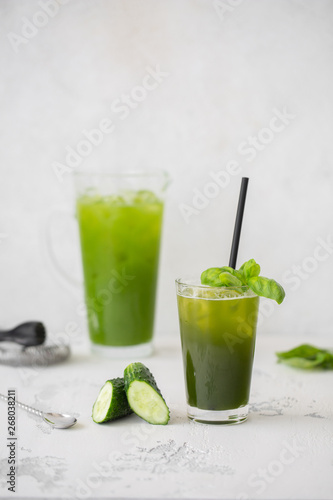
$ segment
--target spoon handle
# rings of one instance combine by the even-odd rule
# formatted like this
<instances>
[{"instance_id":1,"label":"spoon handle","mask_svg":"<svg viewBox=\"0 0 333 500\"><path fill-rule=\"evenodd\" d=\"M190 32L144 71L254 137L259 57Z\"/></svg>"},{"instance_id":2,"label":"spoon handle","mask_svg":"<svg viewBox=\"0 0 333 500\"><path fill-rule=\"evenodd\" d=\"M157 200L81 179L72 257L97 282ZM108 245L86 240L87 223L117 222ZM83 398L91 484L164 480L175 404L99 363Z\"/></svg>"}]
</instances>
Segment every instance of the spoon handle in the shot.
<instances>
[{"instance_id":1,"label":"spoon handle","mask_svg":"<svg viewBox=\"0 0 333 500\"><path fill-rule=\"evenodd\" d=\"M15 400L15 404L19 407L25 410L30 413L34 414L40 417L43 417L43 413L40 411L34 408L30 407ZM8 397L4 396L5 395L0 394L0 398L5 401L8 401Z\"/></svg>"}]
</instances>

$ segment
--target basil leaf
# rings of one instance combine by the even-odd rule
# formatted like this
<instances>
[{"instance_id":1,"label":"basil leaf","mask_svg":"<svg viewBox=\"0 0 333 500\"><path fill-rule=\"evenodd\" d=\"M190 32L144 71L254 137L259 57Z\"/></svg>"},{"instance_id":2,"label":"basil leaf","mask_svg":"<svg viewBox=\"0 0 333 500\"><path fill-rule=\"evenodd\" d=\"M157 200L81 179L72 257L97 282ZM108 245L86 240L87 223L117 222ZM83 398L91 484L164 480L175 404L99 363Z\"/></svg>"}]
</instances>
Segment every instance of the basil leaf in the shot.
<instances>
[{"instance_id":1,"label":"basil leaf","mask_svg":"<svg viewBox=\"0 0 333 500\"><path fill-rule=\"evenodd\" d=\"M214 287L227 286L239 286L244 284L241 274L239 272L228 266L218 268L218 267L208 269L201 274L201 282L202 284ZM220 275L225 273L229 274L233 277L234 276L238 281L230 281L230 284L226 284L227 280L227 277L220 279Z\"/></svg>"},{"instance_id":2,"label":"basil leaf","mask_svg":"<svg viewBox=\"0 0 333 500\"><path fill-rule=\"evenodd\" d=\"M220 287L221 286L227 286L234 287L232 286L238 287L242 285L242 282L235 276L228 272L224 272L219 275L219 279L221 283Z\"/></svg>"},{"instance_id":3,"label":"basil leaf","mask_svg":"<svg viewBox=\"0 0 333 500\"><path fill-rule=\"evenodd\" d=\"M271 299L274 299L280 305L284 299L285 293L283 287L274 280L263 277L256 276L248 279L247 282L248 285L257 295Z\"/></svg>"},{"instance_id":4,"label":"basil leaf","mask_svg":"<svg viewBox=\"0 0 333 500\"><path fill-rule=\"evenodd\" d=\"M318 354L314 360L307 360L309 359L294 357L296 358L289 358L282 361L285 364L296 368L305 369L312 369L316 367L318 367L323 363L325 356L326 355Z\"/></svg>"},{"instance_id":5,"label":"basil leaf","mask_svg":"<svg viewBox=\"0 0 333 500\"><path fill-rule=\"evenodd\" d=\"M289 351L276 353L279 362L283 363L296 368L307 369L321 368L324 369L333 369L333 353L327 350L318 348L314 346L306 344L303 344Z\"/></svg>"},{"instance_id":6,"label":"basil leaf","mask_svg":"<svg viewBox=\"0 0 333 500\"><path fill-rule=\"evenodd\" d=\"M259 276L260 272L260 265L256 263L255 259L250 259L250 260L246 262L241 266L239 270L244 276L246 281L251 278Z\"/></svg>"},{"instance_id":7,"label":"basil leaf","mask_svg":"<svg viewBox=\"0 0 333 500\"><path fill-rule=\"evenodd\" d=\"M301 357L309 359L315 358L316 355L323 352L329 352L308 344L303 344L301 345L288 351L275 353L279 358L280 359L285 359L297 357Z\"/></svg>"},{"instance_id":8,"label":"basil leaf","mask_svg":"<svg viewBox=\"0 0 333 500\"><path fill-rule=\"evenodd\" d=\"M219 276L223 271L223 268L209 268L201 274L201 283L205 285L208 285L213 287L217 287L222 286L220 281Z\"/></svg>"},{"instance_id":9,"label":"basil leaf","mask_svg":"<svg viewBox=\"0 0 333 500\"><path fill-rule=\"evenodd\" d=\"M234 268L227 266L223 266L225 267L221 268L221 273L226 272L230 273L231 275L235 277L242 283L239 283L245 285L246 283L243 273L242 273L238 270L232 269Z\"/></svg>"},{"instance_id":10,"label":"basil leaf","mask_svg":"<svg viewBox=\"0 0 333 500\"><path fill-rule=\"evenodd\" d=\"M232 273L231 274L241 281L242 285L246 285L246 279L244 275L241 271L237 270L233 270L231 267L232 271Z\"/></svg>"}]
</instances>

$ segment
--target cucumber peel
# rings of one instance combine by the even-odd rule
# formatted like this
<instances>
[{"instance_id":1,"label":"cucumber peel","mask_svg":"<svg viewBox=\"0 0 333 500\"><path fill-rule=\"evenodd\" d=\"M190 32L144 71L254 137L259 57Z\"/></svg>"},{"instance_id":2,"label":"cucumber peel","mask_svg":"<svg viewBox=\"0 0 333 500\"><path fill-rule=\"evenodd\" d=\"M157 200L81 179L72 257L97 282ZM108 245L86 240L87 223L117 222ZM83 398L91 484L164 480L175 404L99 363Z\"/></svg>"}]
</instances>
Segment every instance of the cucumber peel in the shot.
<instances>
[{"instance_id":1,"label":"cucumber peel","mask_svg":"<svg viewBox=\"0 0 333 500\"><path fill-rule=\"evenodd\" d=\"M102 423L117 419L129 415L132 411L127 400L123 378L116 378L107 381L101 389L93 406L92 413L92 417L95 423Z\"/></svg>"},{"instance_id":2,"label":"cucumber peel","mask_svg":"<svg viewBox=\"0 0 333 500\"><path fill-rule=\"evenodd\" d=\"M125 389L129 406L139 417L154 425L166 425L170 418L170 412L152 374L146 366L139 362L135 362L127 366L124 372L124 377Z\"/></svg>"}]
</instances>

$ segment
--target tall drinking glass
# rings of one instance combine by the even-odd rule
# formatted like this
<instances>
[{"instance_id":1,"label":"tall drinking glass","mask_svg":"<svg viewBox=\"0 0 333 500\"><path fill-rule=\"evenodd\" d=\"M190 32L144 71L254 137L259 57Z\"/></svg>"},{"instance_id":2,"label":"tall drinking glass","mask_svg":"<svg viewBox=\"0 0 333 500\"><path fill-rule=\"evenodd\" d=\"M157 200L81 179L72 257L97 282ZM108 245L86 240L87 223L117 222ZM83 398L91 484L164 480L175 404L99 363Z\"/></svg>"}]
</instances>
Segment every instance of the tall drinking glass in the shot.
<instances>
[{"instance_id":1,"label":"tall drinking glass","mask_svg":"<svg viewBox=\"0 0 333 500\"><path fill-rule=\"evenodd\" d=\"M147 355L151 353L154 322L155 302L164 199L164 195L168 182L167 174L161 171L113 174L109 173L75 173L76 209L80 235L89 331L93 350L114 357Z\"/></svg>"},{"instance_id":2,"label":"tall drinking glass","mask_svg":"<svg viewBox=\"0 0 333 500\"><path fill-rule=\"evenodd\" d=\"M250 388L254 353L259 301L259 297L246 287L209 287L201 284L194 280L186 280L178 279L176 283L181 338L187 401L188 417L198 422L222 424L235 424L247 420Z\"/></svg>"}]
</instances>

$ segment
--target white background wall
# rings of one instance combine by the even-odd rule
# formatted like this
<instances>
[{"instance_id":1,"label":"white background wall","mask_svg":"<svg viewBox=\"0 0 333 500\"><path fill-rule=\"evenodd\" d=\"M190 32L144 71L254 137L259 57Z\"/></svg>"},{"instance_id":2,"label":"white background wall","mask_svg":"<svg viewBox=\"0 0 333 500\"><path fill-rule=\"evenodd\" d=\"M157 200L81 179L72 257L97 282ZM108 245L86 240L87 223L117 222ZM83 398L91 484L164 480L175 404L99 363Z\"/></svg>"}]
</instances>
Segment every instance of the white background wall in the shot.
<instances>
[{"instance_id":1,"label":"white background wall","mask_svg":"<svg viewBox=\"0 0 333 500\"><path fill-rule=\"evenodd\" d=\"M52 333L61 333L71 321L83 326L85 321L76 311L83 294L68 288L53 270L46 253L44 241L49 212L56 206L73 207L70 175L64 173L61 183L54 171L54 162L65 163L66 147L75 148L84 137L82 131L96 128L103 118L111 119L115 127L83 162L87 168L133 169L147 166L167 169L174 180L168 193L162 253L156 328L158 332L177 335L177 314L173 279L180 275L198 273L209 266L227 265L241 176L249 175L250 183L238 263L253 257L261 264L263 274L281 281L285 285L287 296L284 304L265 315L260 334L276 333L305 335L315 342L316 335L328 335L332 332L333 314L333 255L323 250L313 258L319 239L328 240L333 234L333 147L332 136L333 114L332 84L333 78L333 2L324 0L237 1L224 0L217 9L210 0L75 0L54 4L55 0L0 0L1 47L0 222L0 285L1 325L9 326L30 318L42 318ZM53 237L58 240L57 253L66 269L79 277L80 265L76 224L63 217L54 222ZM112 102L141 84L148 69L158 66L169 75L123 120L111 108ZM204 191L211 180L210 173L224 171L231 160L238 163L238 172L207 206L185 222L180 209L181 204L193 205L194 190ZM271 133L266 130L275 114L274 108L293 116L280 132ZM257 135L267 143L254 155L245 152L244 140ZM302 278L291 279L296 269L292 266L301 266ZM53 16L40 14L48 3ZM34 29L27 20L44 26Z\"/></svg>"}]
</instances>

